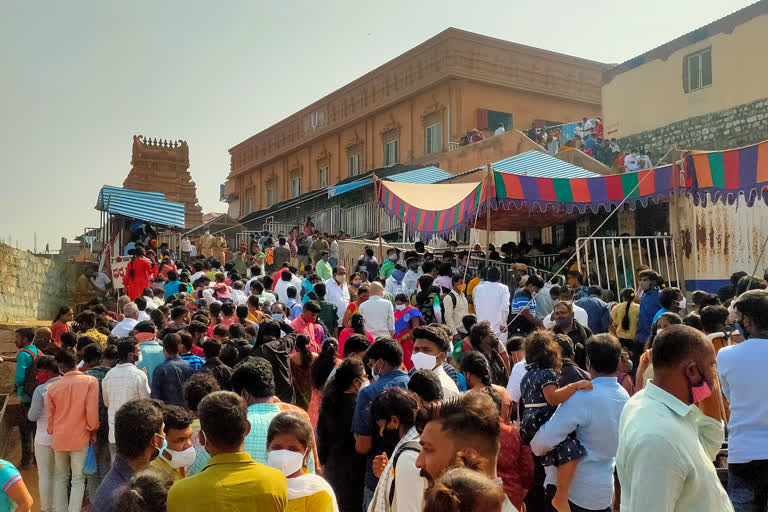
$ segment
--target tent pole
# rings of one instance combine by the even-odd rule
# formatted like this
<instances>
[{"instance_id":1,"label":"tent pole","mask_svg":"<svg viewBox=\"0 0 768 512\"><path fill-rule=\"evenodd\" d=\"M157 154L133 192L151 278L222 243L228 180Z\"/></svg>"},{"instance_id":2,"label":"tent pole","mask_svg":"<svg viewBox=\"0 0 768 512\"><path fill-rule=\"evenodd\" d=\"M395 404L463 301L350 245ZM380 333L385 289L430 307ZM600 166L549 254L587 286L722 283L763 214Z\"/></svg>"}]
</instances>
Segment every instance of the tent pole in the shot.
<instances>
[{"instance_id":1,"label":"tent pole","mask_svg":"<svg viewBox=\"0 0 768 512\"><path fill-rule=\"evenodd\" d=\"M490 235L491 213L491 189L492 169L489 162L487 164L486 189L486 243L485 266L487 267L489 263L490 249Z\"/></svg>"},{"instance_id":2,"label":"tent pole","mask_svg":"<svg viewBox=\"0 0 768 512\"><path fill-rule=\"evenodd\" d=\"M383 245L381 229L381 216L380 195L381 185L377 177L374 174L373 178L375 186L375 199L377 210L377 220L378 242L378 261L383 263Z\"/></svg>"}]
</instances>

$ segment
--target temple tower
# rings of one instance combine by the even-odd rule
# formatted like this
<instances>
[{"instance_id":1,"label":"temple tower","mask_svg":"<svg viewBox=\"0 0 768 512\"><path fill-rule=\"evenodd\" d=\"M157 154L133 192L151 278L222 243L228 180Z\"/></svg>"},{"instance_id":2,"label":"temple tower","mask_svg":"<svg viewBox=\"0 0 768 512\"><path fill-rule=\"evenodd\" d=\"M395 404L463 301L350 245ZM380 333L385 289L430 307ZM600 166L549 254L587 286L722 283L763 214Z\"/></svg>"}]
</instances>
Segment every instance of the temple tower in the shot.
<instances>
[{"instance_id":1,"label":"temple tower","mask_svg":"<svg viewBox=\"0 0 768 512\"><path fill-rule=\"evenodd\" d=\"M196 195L196 185L189 172L189 149L185 140L169 141L145 138L140 135L133 137L132 162L132 169L123 184L125 188L144 191L164 193L167 200L185 203L185 214L186 228L190 229L202 223L202 211Z\"/></svg>"}]
</instances>

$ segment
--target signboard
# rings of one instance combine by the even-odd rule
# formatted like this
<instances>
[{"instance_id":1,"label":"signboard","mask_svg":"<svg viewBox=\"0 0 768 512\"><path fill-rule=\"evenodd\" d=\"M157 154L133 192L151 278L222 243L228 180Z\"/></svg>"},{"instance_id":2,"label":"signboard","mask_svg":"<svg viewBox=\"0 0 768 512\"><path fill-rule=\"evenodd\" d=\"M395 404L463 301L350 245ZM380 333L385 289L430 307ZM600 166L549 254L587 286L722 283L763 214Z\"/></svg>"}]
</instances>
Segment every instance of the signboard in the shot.
<instances>
[{"instance_id":1,"label":"signboard","mask_svg":"<svg viewBox=\"0 0 768 512\"><path fill-rule=\"evenodd\" d=\"M123 289L123 279L126 275L128 263L130 262L130 258L124 258L118 257L111 260L111 272L112 282L114 289Z\"/></svg>"}]
</instances>

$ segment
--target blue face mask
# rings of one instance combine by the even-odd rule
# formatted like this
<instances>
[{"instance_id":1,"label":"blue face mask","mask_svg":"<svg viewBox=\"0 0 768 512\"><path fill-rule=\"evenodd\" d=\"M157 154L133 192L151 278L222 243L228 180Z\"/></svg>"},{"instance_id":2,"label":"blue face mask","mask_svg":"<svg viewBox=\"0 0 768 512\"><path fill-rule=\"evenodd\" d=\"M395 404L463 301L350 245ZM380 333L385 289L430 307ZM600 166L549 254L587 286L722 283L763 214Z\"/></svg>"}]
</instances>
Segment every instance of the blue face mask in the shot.
<instances>
[{"instance_id":1,"label":"blue face mask","mask_svg":"<svg viewBox=\"0 0 768 512\"><path fill-rule=\"evenodd\" d=\"M157 435L162 437L163 441L162 445L157 454L154 458L158 457L165 451L168 446L168 444L167 440L165 436L161 436L161 434L157 434Z\"/></svg>"},{"instance_id":2,"label":"blue face mask","mask_svg":"<svg viewBox=\"0 0 768 512\"><path fill-rule=\"evenodd\" d=\"M279 313L272 313L271 315L273 319L277 320L278 321L283 321L284 317L284 315Z\"/></svg>"}]
</instances>

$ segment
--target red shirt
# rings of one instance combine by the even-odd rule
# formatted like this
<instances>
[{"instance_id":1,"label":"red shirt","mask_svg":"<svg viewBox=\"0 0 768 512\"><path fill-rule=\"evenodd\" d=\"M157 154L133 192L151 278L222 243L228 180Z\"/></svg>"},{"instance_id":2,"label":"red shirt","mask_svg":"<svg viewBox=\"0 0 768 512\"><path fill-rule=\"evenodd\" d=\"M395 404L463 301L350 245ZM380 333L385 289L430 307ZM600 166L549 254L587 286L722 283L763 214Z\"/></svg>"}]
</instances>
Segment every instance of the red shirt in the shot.
<instances>
[{"instance_id":1,"label":"red shirt","mask_svg":"<svg viewBox=\"0 0 768 512\"><path fill-rule=\"evenodd\" d=\"M126 268L125 276L123 279L123 283L126 289L126 293L132 301L142 294L143 290L150 287L150 278L154 276L156 269L155 265L151 263L145 258L137 258L131 260ZM133 273L133 277L131 277L131 270Z\"/></svg>"},{"instance_id":2,"label":"red shirt","mask_svg":"<svg viewBox=\"0 0 768 512\"><path fill-rule=\"evenodd\" d=\"M343 357L343 348L346 341L355 331L351 328L345 328L340 332L338 341L339 355L341 357ZM366 331L365 334L372 345L375 341L371 334Z\"/></svg>"},{"instance_id":3,"label":"red shirt","mask_svg":"<svg viewBox=\"0 0 768 512\"><path fill-rule=\"evenodd\" d=\"M497 461L497 473L503 482L503 489L510 501L518 510L522 509L523 501L529 489L533 483L534 475L534 463L530 446L521 444L519 435L519 431L516 427L502 423L500 435L500 449Z\"/></svg>"},{"instance_id":4,"label":"red shirt","mask_svg":"<svg viewBox=\"0 0 768 512\"><path fill-rule=\"evenodd\" d=\"M52 340L55 345L60 348L61 346L61 338L62 334L68 332L69 329L66 323L59 321L52 323L51 328Z\"/></svg>"}]
</instances>

